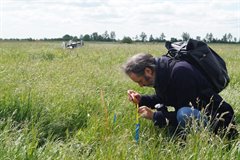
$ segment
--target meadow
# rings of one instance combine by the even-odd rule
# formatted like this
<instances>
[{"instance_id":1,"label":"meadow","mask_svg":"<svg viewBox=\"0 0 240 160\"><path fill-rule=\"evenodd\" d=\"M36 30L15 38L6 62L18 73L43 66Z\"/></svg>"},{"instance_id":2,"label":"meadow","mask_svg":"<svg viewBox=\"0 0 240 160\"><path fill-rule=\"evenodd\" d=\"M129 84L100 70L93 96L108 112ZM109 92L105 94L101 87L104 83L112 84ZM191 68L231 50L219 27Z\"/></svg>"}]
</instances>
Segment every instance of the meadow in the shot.
<instances>
[{"instance_id":1,"label":"meadow","mask_svg":"<svg viewBox=\"0 0 240 160\"><path fill-rule=\"evenodd\" d=\"M157 159L166 160L173 159L177 160L188 159L229 159L240 159L240 151L239 138L231 142L209 133L207 128L203 128L197 132L193 131L189 134L186 141L177 140L167 135L165 130L154 127L153 123L144 119L140 119L140 135L139 144L134 141L136 108L127 100L127 89L133 89L142 93L155 93L152 88L141 88L130 80L122 71L121 67L128 57L140 52L147 52L159 57L167 52L163 43L149 44L87 43L82 48L70 49L63 49L60 42L8 42L0 41L0 159L23 160L65 160L88 159L100 160L113 159ZM227 88L221 94L225 100L232 105L236 113L236 121L240 124L240 49L240 44L209 44L226 62L231 81Z\"/></svg>"}]
</instances>

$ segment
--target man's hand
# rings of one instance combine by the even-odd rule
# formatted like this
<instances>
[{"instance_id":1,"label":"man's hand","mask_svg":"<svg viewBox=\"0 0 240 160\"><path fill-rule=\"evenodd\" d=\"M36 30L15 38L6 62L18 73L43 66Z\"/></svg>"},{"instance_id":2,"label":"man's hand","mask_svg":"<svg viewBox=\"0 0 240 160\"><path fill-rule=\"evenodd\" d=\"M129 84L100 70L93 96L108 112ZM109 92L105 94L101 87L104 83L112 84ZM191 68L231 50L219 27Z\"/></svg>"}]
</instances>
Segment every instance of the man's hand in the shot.
<instances>
[{"instance_id":1,"label":"man's hand","mask_svg":"<svg viewBox=\"0 0 240 160\"><path fill-rule=\"evenodd\" d=\"M143 107L139 107L138 112L139 113L141 117L151 120L153 119L153 113L154 113L151 109L146 106L141 106Z\"/></svg>"},{"instance_id":2,"label":"man's hand","mask_svg":"<svg viewBox=\"0 0 240 160\"><path fill-rule=\"evenodd\" d=\"M132 102L136 104L140 104L139 103L141 99L141 95L138 93L132 90L129 90L127 91L128 95L128 99Z\"/></svg>"}]
</instances>

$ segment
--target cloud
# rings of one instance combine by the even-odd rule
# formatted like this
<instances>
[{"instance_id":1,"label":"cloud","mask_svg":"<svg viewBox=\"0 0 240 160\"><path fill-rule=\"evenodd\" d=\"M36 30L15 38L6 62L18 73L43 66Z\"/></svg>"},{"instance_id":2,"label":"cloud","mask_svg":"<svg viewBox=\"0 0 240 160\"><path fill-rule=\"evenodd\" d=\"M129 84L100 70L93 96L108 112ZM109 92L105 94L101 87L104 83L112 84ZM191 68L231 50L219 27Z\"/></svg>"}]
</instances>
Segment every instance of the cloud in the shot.
<instances>
[{"instance_id":1,"label":"cloud","mask_svg":"<svg viewBox=\"0 0 240 160\"><path fill-rule=\"evenodd\" d=\"M187 0L186 1L174 0L169 1L165 0L158 1L154 0L142 1L144 0L122 0L120 1L114 0L32 0L1 0L1 36L6 37L19 37L30 36L34 38L53 37L62 37L66 32L77 35L84 34L90 34L94 32L102 33L106 30L110 31L114 30L119 38L125 35L134 36L141 33L143 31L148 34L152 34L158 36L163 32L169 37L180 37L182 32L187 32L194 36L200 35L203 36L211 32L219 38L225 33L232 33L233 36L240 37L239 29L240 27L240 4L239 0L228 0L227 2L222 0L203 0L199 1Z\"/></svg>"}]
</instances>

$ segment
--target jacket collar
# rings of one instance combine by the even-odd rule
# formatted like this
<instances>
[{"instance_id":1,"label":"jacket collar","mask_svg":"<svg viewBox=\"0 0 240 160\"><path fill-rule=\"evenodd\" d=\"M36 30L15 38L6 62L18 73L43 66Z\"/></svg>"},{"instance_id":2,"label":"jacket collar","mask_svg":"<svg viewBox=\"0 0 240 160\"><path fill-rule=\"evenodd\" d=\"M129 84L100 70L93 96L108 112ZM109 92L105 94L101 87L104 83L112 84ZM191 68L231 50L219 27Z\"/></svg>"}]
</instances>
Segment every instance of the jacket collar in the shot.
<instances>
[{"instance_id":1,"label":"jacket collar","mask_svg":"<svg viewBox=\"0 0 240 160\"><path fill-rule=\"evenodd\" d=\"M154 83L154 87L157 92L157 94L160 94L161 96L166 92L170 78L170 76L171 70L169 66L170 60L170 58L165 56L163 56L159 58L154 59L156 60L155 79Z\"/></svg>"}]
</instances>

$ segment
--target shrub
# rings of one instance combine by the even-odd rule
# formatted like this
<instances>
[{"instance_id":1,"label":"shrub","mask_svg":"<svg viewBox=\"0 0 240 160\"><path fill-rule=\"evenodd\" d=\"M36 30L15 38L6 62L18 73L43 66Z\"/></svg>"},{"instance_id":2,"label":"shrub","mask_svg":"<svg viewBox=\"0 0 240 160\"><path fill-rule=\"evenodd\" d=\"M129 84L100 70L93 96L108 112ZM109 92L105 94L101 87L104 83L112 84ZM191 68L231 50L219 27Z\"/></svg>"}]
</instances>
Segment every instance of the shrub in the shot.
<instances>
[{"instance_id":1,"label":"shrub","mask_svg":"<svg viewBox=\"0 0 240 160\"><path fill-rule=\"evenodd\" d=\"M121 42L124 43L129 43L129 44L133 42L131 38L129 37L124 37Z\"/></svg>"}]
</instances>

